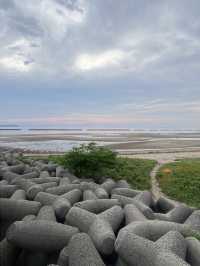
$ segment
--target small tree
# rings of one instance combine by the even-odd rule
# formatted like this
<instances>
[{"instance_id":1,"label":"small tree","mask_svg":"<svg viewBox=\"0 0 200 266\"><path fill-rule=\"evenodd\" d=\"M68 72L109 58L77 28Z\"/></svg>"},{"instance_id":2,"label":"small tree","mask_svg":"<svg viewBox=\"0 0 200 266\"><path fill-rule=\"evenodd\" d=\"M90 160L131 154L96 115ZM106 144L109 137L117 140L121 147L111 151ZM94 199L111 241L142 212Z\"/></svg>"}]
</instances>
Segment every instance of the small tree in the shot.
<instances>
[{"instance_id":1,"label":"small tree","mask_svg":"<svg viewBox=\"0 0 200 266\"><path fill-rule=\"evenodd\" d=\"M74 147L72 150L65 154L63 158L61 163L77 176L81 178L81 177L92 178L96 180L94 181L99 181L100 178L106 175L106 173L116 165L117 161L117 154L111 150L105 147L102 147L98 146L94 143L89 143L88 145L82 144L82 145L78 147Z\"/></svg>"}]
</instances>

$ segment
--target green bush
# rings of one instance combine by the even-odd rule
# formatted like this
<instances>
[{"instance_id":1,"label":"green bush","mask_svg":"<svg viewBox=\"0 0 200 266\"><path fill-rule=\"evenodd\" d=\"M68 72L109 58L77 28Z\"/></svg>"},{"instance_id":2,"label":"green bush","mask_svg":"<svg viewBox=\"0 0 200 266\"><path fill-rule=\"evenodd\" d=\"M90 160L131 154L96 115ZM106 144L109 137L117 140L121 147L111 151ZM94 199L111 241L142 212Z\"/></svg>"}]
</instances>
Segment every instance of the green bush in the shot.
<instances>
[{"instance_id":1,"label":"green bush","mask_svg":"<svg viewBox=\"0 0 200 266\"><path fill-rule=\"evenodd\" d=\"M106 175L107 172L110 168L110 170L116 166L117 160L117 154L109 149L108 148L96 146L96 144L95 143L91 143L87 145L84 144L79 147L74 147L72 150L67 153L62 157L58 158L58 162L60 162L63 166L67 168L73 173L77 176L81 178L83 177L92 178L96 181L100 178Z\"/></svg>"},{"instance_id":2,"label":"green bush","mask_svg":"<svg viewBox=\"0 0 200 266\"><path fill-rule=\"evenodd\" d=\"M89 178L93 178L97 182L101 182L103 177L108 177L112 178L116 180L123 179L127 180L135 189L150 189L150 172L156 163L156 162L152 160L123 158L118 157L116 153L109 149L105 147L98 147L93 143L74 148L63 156L50 156L50 160L52 160L62 165L67 168L73 173L80 178L84 177Z\"/></svg>"}]
</instances>

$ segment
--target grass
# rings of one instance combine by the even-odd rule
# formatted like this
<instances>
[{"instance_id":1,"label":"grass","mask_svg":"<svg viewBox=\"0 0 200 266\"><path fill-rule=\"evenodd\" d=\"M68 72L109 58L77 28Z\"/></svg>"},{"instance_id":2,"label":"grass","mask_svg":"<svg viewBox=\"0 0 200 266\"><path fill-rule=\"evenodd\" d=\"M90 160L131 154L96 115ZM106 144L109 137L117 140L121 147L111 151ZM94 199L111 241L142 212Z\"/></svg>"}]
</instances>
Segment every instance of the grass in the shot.
<instances>
[{"instance_id":1,"label":"grass","mask_svg":"<svg viewBox=\"0 0 200 266\"><path fill-rule=\"evenodd\" d=\"M162 167L157 174L157 178L159 182L161 188L164 193L170 197L194 207L200 208L200 159L184 159L176 162L167 164Z\"/></svg>"},{"instance_id":2,"label":"grass","mask_svg":"<svg viewBox=\"0 0 200 266\"><path fill-rule=\"evenodd\" d=\"M111 177L116 180L123 179L127 180L131 185L134 189L145 190L149 190L151 187L150 173L151 171L154 167L156 163L157 162L153 160L143 159L122 158L120 158L119 156L117 159L118 162L116 166L113 170L113 173L110 174Z\"/></svg>"},{"instance_id":3,"label":"grass","mask_svg":"<svg viewBox=\"0 0 200 266\"><path fill-rule=\"evenodd\" d=\"M125 158L117 157L116 163L114 167L111 169L104 169L104 176L112 178L116 180L124 179L128 181L134 189L144 190L149 189L151 188L150 175L151 170L152 170L156 163L157 162L153 160L143 159L137 159ZM63 155L53 156L52 155L48 158L52 161L54 161L62 165L63 159Z\"/></svg>"}]
</instances>

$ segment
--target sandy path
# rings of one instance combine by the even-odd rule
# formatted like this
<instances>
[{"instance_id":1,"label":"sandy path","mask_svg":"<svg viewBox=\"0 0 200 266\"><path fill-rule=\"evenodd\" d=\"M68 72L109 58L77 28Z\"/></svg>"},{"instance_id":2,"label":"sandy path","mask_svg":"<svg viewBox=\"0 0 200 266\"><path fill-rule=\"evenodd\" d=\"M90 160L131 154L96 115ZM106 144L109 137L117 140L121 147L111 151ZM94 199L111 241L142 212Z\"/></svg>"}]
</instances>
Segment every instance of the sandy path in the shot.
<instances>
[{"instance_id":1,"label":"sandy path","mask_svg":"<svg viewBox=\"0 0 200 266\"><path fill-rule=\"evenodd\" d=\"M156 178L157 174L159 170L163 165L174 161L175 160L159 160L155 166L152 170L150 174L151 180L151 191L155 200L159 199L160 195L161 196L165 194L162 192L158 182Z\"/></svg>"},{"instance_id":2,"label":"sandy path","mask_svg":"<svg viewBox=\"0 0 200 266\"><path fill-rule=\"evenodd\" d=\"M144 154L126 155L122 157L137 158L148 159L152 159L157 161L157 163L150 173L151 181L151 189L153 196L155 199L156 201L160 196L165 195L163 196L167 197L161 190L161 189L157 180L156 177L159 170L162 166L168 163L174 162L175 160L189 158L200 158L200 152L181 152L177 153L166 153L148 154Z\"/></svg>"},{"instance_id":3,"label":"sandy path","mask_svg":"<svg viewBox=\"0 0 200 266\"><path fill-rule=\"evenodd\" d=\"M155 153L151 153L145 154L147 153L125 155L121 155L121 156L131 158L151 159L157 161L160 163L165 162L169 162L174 161L179 159L192 158L200 158L200 151L186 151L184 152L167 152L161 153L163 152Z\"/></svg>"}]
</instances>

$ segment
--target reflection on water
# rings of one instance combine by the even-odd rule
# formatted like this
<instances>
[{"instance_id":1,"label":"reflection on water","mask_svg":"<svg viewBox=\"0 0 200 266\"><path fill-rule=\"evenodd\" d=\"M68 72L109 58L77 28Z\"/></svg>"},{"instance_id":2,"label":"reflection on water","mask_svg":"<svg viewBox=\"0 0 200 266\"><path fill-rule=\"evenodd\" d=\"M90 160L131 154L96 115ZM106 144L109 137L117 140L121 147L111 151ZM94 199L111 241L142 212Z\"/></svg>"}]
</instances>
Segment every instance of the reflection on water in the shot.
<instances>
[{"instance_id":1,"label":"reflection on water","mask_svg":"<svg viewBox=\"0 0 200 266\"><path fill-rule=\"evenodd\" d=\"M2 146L9 147L20 149L36 151L45 151L60 152L64 152L69 150L73 148L71 147L76 147L82 144L87 144L91 141L76 141L58 140L52 140L48 141L32 141L12 142L4 142ZM96 141L98 142L94 142L98 145L106 145L113 144L116 142L110 142Z\"/></svg>"},{"instance_id":2,"label":"reflection on water","mask_svg":"<svg viewBox=\"0 0 200 266\"><path fill-rule=\"evenodd\" d=\"M64 152L69 150L73 147L84 143L86 144L94 140L99 145L106 145L120 143L128 143L125 148L123 146L117 149L124 150L131 150L131 146L129 144L133 143L154 142L163 142L163 138L167 142L168 140L173 141L189 141L193 140L197 141L200 140L200 136L199 131L189 130L191 131L161 130L141 130L127 129L99 130L97 129L93 130L81 129L77 130L61 129L50 129L30 130L26 129L14 130L4 130L0 129L0 146L22 149L24 150L58 152ZM154 136L151 134L156 133Z\"/></svg>"}]
</instances>

